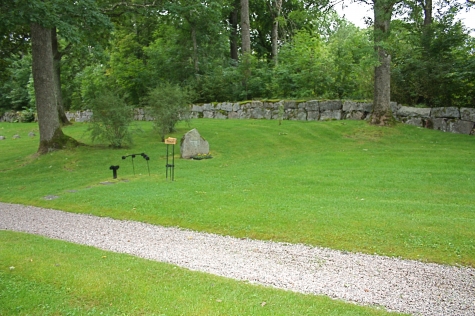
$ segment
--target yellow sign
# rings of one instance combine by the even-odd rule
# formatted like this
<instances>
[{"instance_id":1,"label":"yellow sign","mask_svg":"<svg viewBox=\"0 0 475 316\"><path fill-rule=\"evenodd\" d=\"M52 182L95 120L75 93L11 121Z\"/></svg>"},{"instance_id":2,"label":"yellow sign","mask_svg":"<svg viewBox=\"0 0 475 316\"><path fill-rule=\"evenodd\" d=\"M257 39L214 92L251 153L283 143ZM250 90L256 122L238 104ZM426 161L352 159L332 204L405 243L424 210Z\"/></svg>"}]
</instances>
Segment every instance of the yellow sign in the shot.
<instances>
[{"instance_id":1,"label":"yellow sign","mask_svg":"<svg viewBox=\"0 0 475 316\"><path fill-rule=\"evenodd\" d=\"M165 144L168 144L166 145L170 144L175 145L177 140L178 139L174 138L168 137L170 138L165 139Z\"/></svg>"}]
</instances>

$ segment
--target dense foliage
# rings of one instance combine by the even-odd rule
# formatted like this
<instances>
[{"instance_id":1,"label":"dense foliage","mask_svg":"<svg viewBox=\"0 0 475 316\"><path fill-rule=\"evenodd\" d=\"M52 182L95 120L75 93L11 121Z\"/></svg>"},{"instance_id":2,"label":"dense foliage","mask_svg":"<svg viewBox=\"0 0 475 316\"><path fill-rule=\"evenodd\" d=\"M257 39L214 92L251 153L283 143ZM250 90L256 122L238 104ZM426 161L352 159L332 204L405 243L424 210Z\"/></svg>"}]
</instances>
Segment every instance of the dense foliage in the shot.
<instances>
[{"instance_id":1,"label":"dense foliage","mask_svg":"<svg viewBox=\"0 0 475 316\"><path fill-rule=\"evenodd\" d=\"M454 106L461 107L475 107L475 38L470 36L460 21L455 21L453 10L436 16L434 22L429 25L423 25L418 20L407 23L402 23L398 21L393 24L392 35L390 43L393 57L392 74L392 98L401 103L412 105L424 105L434 107Z\"/></svg>"},{"instance_id":2,"label":"dense foliage","mask_svg":"<svg viewBox=\"0 0 475 316\"><path fill-rule=\"evenodd\" d=\"M319 5L301 0L283 1L279 11L274 10L274 1L251 1L250 6L251 42L252 54L233 55L230 51L237 27L231 18L239 1L226 0L196 1L186 0L164 1L122 1L105 0L94 3L90 1L80 1L85 6L96 8L93 15L76 12L80 7L73 5L63 5L56 1L47 1L58 14L46 22L58 25L58 43L61 54L61 85L65 109L80 109L91 108L91 101L103 93L106 88L119 92L130 106L140 106L151 90L162 82L186 86L195 92L194 102L235 101L257 98L305 98L371 99L373 95L373 67L378 64L374 49L372 29L360 29L340 18L331 10L321 10L328 3L322 0ZM455 21L454 16L460 7L445 4L433 18L433 23L428 27L422 24L423 14L416 6L405 9L411 12L405 20L393 20L387 46L392 56L391 98L400 103L410 105L475 107L475 41L461 23ZM20 110L34 108L28 28L13 23L21 17L12 14L1 26L2 66L0 73L0 110ZM271 31L278 21L278 60L272 53ZM105 25L107 19L112 22L113 28L94 29L94 24L84 28L86 22L99 21ZM69 13L70 18L59 20L62 11Z\"/></svg>"},{"instance_id":3,"label":"dense foliage","mask_svg":"<svg viewBox=\"0 0 475 316\"><path fill-rule=\"evenodd\" d=\"M131 135L130 126L133 120L133 108L127 105L123 98L119 97L116 93L106 89L103 93L91 101L90 106L93 112L91 123L88 128L92 141L99 140L106 142L113 148L119 148L132 143L132 139Z\"/></svg>"},{"instance_id":4,"label":"dense foliage","mask_svg":"<svg viewBox=\"0 0 475 316\"><path fill-rule=\"evenodd\" d=\"M149 115L154 118L154 127L159 134L163 142L167 134L175 131L175 126L179 121L183 120L187 121L189 118L189 105L193 97L191 92L177 85L167 83L163 83L150 91L145 101Z\"/></svg>"}]
</instances>

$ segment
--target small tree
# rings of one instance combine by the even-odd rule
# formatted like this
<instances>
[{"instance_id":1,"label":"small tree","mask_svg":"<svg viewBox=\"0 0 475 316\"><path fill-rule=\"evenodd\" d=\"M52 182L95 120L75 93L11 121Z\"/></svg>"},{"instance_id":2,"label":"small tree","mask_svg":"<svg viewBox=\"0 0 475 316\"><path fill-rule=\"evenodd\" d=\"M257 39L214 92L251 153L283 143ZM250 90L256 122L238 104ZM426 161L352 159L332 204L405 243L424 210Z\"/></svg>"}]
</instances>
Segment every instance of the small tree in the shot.
<instances>
[{"instance_id":1,"label":"small tree","mask_svg":"<svg viewBox=\"0 0 475 316\"><path fill-rule=\"evenodd\" d=\"M133 108L127 105L123 98L120 97L107 89L104 93L92 100L92 107L93 115L90 127L88 128L92 141L99 140L107 142L114 148L120 148L125 144L132 144L132 139L129 127L133 119Z\"/></svg>"},{"instance_id":2,"label":"small tree","mask_svg":"<svg viewBox=\"0 0 475 316\"><path fill-rule=\"evenodd\" d=\"M154 119L154 126L160 136L163 142L167 133L173 132L176 124L181 120L188 120L190 111L189 107L193 98L192 93L189 89L183 88L178 85L174 85L169 83L164 83L149 92L148 96L145 99L145 103L148 107L148 112Z\"/></svg>"}]
</instances>

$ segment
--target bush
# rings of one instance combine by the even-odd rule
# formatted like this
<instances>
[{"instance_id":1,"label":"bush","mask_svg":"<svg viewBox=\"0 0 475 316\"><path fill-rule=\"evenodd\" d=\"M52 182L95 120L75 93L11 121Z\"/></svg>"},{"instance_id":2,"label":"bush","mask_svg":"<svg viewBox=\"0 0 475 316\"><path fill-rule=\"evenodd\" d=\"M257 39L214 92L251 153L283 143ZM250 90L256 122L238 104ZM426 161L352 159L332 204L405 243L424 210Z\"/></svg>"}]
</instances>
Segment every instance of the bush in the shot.
<instances>
[{"instance_id":1,"label":"bush","mask_svg":"<svg viewBox=\"0 0 475 316\"><path fill-rule=\"evenodd\" d=\"M20 113L20 122L24 123L33 122L35 119L35 109L31 108L27 108L25 107Z\"/></svg>"},{"instance_id":2,"label":"bush","mask_svg":"<svg viewBox=\"0 0 475 316\"><path fill-rule=\"evenodd\" d=\"M190 89L180 87L179 85L175 85L168 83L164 83L150 91L144 102L147 107L149 113L154 119L154 127L164 142L166 134L173 132L176 124L180 121L189 119L190 105L193 100L193 94Z\"/></svg>"},{"instance_id":3,"label":"bush","mask_svg":"<svg viewBox=\"0 0 475 316\"><path fill-rule=\"evenodd\" d=\"M99 140L107 142L114 148L120 148L125 144L132 145L132 139L131 132L129 128L133 120L133 108L127 105L123 98L118 96L112 92L107 90L99 96L92 100L92 107L93 115L89 129L88 127L92 141Z\"/></svg>"}]
</instances>

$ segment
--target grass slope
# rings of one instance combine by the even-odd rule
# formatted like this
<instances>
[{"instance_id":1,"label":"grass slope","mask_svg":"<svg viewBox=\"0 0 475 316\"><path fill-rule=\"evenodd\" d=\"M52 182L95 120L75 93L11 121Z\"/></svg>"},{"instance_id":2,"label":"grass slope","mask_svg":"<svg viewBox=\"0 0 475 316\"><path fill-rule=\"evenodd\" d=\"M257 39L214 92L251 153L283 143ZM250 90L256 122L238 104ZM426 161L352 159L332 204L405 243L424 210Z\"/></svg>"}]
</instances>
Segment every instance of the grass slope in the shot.
<instances>
[{"instance_id":1,"label":"grass slope","mask_svg":"<svg viewBox=\"0 0 475 316\"><path fill-rule=\"evenodd\" d=\"M132 149L113 150L101 145L56 152L37 158L33 157L39 140L27 138L28 131L38 129L34 124L0 124L0 134L9 138L0 142L0 200L124 219L130 219L236 236L310 244L345 250L394 256L434 262L475 266L475 156L474 137L450 134L402 125L392 128L374 127L360 121L306 122L286 121L280 127L276 121L256 120L199 120L191 121L191 126L180 125L174 136L179 138L188 130L195 126L210 143L213 159L196 161L176 159L175 182L165 181L165 147L153 133L151 123L139 123L143 131L135 137L136 143ZM90 141L83 135L87 125L79 123L64 129L65 133L85 143ZM131 159L122 160L120 156L143 152L150 156L150 177L144 159L140 156L134 159L137 175L133 174ZM113 181L109 165L120 165L118 181ZM60 196L54 200L44 200L47 195ZM15 140L11 139L12 134L20 134L22 138ZM105 181L112 181L115 185L101 185Z\"/></svg>"}]
</instances>

